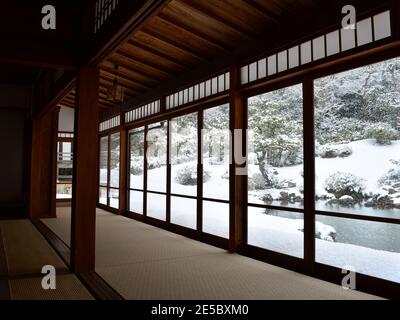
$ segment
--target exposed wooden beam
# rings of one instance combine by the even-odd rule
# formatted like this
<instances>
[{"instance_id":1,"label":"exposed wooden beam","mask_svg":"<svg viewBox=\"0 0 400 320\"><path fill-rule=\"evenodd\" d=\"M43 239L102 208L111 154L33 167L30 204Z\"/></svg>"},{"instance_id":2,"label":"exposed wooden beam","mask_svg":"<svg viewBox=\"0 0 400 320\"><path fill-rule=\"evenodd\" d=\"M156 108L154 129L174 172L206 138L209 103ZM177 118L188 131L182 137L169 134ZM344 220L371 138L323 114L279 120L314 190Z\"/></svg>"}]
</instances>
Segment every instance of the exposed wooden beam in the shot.
<instances>
[{"instance_id":1,"label":"exposed wooden beam","mask_svg":"<svg viewBox=\"0 0 400 320\"><path fill-rule=\"evenodd\" d=\"M139 94L140 92L136 90L132 90L130 87L125 85L119 80L119 85L121 85L124 89L125 93L126 93L131 96L135 96ZM104 88L107 89L112 85L113 81L108 79L100 78L100 88Z\"/></svg>"},{"instance_id":2,"label":"exposed wooden beam","mask_svg":"<svg viewBox=\"0 0 400 320\"><path fill-rule=\"evenodd\" d=\"M150 87L146 85L146 86L126 76L118 74L118 81L126 87L132 89L130 90L136 91L140 93L150 88ZM112 74L113 73L106 71L109 69L101 69L100 72L100 78L105 81L109 82L113 83L112 82L116 77L116 75Z\"/></svg>"},{"instance_id":3,"label":"exposed wooden beam","mask_svg":"<svg viewBox=\"0 0 400 320\"><path fill-rule=\"evenodd\" d=\"M101 69L111 74L112 74L113 79L114 78L118 76L118 78L122 78L138 84L147 89L151 88L154 84L158 82L158 81L153 79L146 76L144 76L134 71L128 69L124 67L120 67L117 74L115 70L115 64L109 61L105 61L102 66Z\"/></svg>"},{"instance_id":4,"label":"exposed wooden beam","mask_svg":"<svg viewBox=\"0 0 400 320\"><path fill-rule=\"evenodd\" d=\"M167 77L170 77L172 73L172 75L176 74L176 70L174 70L168 69L164 67L149 61L144 61L139 58L135 57L132 57L129 53L125 51L122 48L113 54L127 60L130 63L135 64L139 67L143 67L145 69L149 69L153 71L153 72L160 73Z\"/></svg>"},{"instance_id":5,"label":"exposed wooden beam","mask_svg":"<svg viewBox=\"0 0 400 320\"><path fill-rule=\"evenodd\" d=\"M139 74L144 77L157 81L163 81L171 77L171 75L163 72L152 70L146 70L141 64L141 66L136 62L130 58L129 59L126 55L122 55L121 53L115 53L107 60L113 63L123 67L132 72Z\"/></svg>"}]
</instances>

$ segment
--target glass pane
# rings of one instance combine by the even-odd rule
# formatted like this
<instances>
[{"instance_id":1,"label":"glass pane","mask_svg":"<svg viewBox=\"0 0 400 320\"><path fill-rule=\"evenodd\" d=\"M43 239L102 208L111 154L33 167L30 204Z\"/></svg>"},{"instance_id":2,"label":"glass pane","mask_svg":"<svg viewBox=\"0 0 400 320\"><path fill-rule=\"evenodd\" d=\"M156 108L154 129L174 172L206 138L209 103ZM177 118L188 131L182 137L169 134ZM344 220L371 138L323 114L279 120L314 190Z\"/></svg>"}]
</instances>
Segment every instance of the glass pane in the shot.
<instances>
[{"instance_id":1,"label":"glass pane","mask_svg":"<svg viewBox=\"0 0 400 320\"><path fill-rule=\"evenodd\" d=\"M70 184L72 183L73 169L73 142L58 142L57 145L58 150L57 161L57 183L63 183ZM61 194L65 194L65 192L70 192L64 189L66 188L60 186L58 190ZM65 187L68 189L70 189L69 187Z\"/></svg>"},{"instance_id":2,"label":"glass pane","mask_svg":"<svg viewBox=\"0 0 400 320\"><path fill-rule=\"evenodd\" d=\"M249 69L249 81L251 82L257 80L257 62L253 62L255 63L250 64Z\"/></svg>"},{"instance_id":3,"label":"glass pane","mask_svg":"<svg viewBox=\"0 0 400 320\"><path fill-rule=\"evenodd\" d=\"M276 74L277 70L276 54L272 56L268 57L268 75L271 75Z\"/></svg>"},{"instance_id":4,"label":"glass pane","mask_svg":"<svg viewBox=\"0 0 400 320\"><path fill-rule=\"evenodd\" d=\"M207 80L206 83L206 91L205 95L207 96L211 95L211 80Z\"/></svg>"},{"instance_id":5,"label":"glass pane","mask_svg":"<svg viewBox=\"0 0 400 320\"><path fill-rule=\"evenodd\" d=\"M400 59L397 58L319 79L315 81L315 119L316 157L315 161L316 175L316 209L324 211L331 211L394 218L400 218L400 130L399 121L400 111L399 107L400 100L398 84L400 80Z\"/></svg>"},{"instance_id":6,"label":"glass pane","mask_svg":"<svg viewBox=\"0 0 400 320\"><path fill-rule=\"evenodd\" d=\"M355 48L355 30L353 29L341 29L341 37L342 47L342 51L344 51Z\"/></svg>"},{"instance_id":7,"label":"glass pane","mask_svg":"<svg viewBox=\"0 0 400 320\"><path fill-rule=\"evenodd\" d=\"M218 77L218 92L222 92L225 91L225 75L223 74Z\"/></svg>"},{"instance_id":8,"label":"glass pane","mask_svg":"<svg viewBox=\"0 0 400 320\"><path fill-rule=\"evenodd\" d=\"M248 207L248 244L258 247L281 253L300 258L303 258L304 254L304 222L302 213L298 213L276 210L271 210L262 208Z\"/></svg>"},{"instance_id":9,"label":"glass pane","mask_svg":"<svg viewBox=\"0 0 400 320\"><path fill-rule=\"evenodd\" d=\"M108 135L104 137L100 138L100 157L99 161L100 169L100 185L107 186L108 184Z\"/></svg>"},{"instance_id":10,"label":"glass pane","mask_svg":"<svg viewBox=\"0 0 400 320\"><path fill-rule=\"evenodd\" d=\"M259 79L263 78L267 76L267 59L265 58L258 61L258 79Z\"/></svg>"},{"instance_id":11,"label":"glass pane","mask_svg":"<svg viewBox=\"0 0 400 320\"><path fill-rule=\"evenodd\" d=\"M143 214L143 192L134 191L130 191L129 202L129 211L139 214Z\"/></svg>"},{"instance_id":12,"label":"glass pane","mask_svg":"<svg viewBox=\"0 0 400 320\"><path fill-rule=\"evenodd\" d=\"M284 51L279 53L278 56L278 72L281 72L287 70L288 66L288 61L287 52L286 50Z\"/></svg>"},{"instance_id":13,"label":"glass pane","mask_svg":"<svg viewBox=\"0 0 400 320\"><path fill-rule=\"evenodd\" d=\"M71 199L72 197L72 184L57 184L57 188L56 197L58 199Z\"/></svg>"},{"instance_id":14,"label":"glass pane","mask_svg":"<svg viewBox=\"0 0 400 320\"><path fill-rule=\"evenodd\" d=\"M119 177L120 173L119 169L120 163L120 135L121 134L117 133L116 134L112 134L110 137L110 170L110 187L117 188L119 188Z\"/></svg>"},{"instance_id":15,"label":"glass pane","mask_svg":"<svg viewBox=\"0 0 400 320\"><path fill-rule=\"evenodd\" d=\"M316 215L316 225L321 231L316 234L316 261L325 264L330 265L347 270L352 270L358 273L364 274L400 283L400 225L385 223L338 218Z\"/></svg>"},{"instance_id":16,"label":"glass pane","mask_svg":"<svg viewBox=\"0 0 400 320\"><path fill-rule=\"evenodd\" d=\"M311 46L311 41L308 41L308 42L301 44L301 64L304 64L309 63L312 61Z\"/></svg>"},{"instance_id":17,"label":"glass pane","mask_svg":"<svg viewBox=\"0 0 400 320\"><path fill-rule=\"evenodd\" d=\"M147 190L154 191L162 192L166 192L167 160L167 122L163 121L149 126L148 129L147 142L148 146L147 155Z\"/></svg>"},{"instance_id":18,"label":"glass pane","mask_svg":"<svg viewBox=\"0 0 400 320\"><path fill-rule=\"evenodd\" d=\"M241 84L245 84L248 83L248 66L245 66L241 68Z\"/></svg>"},{"instance_id":19,"label":"glass pane","mask_svg":"<svg viewBox=\"0 0 400 320\"><path fill-rule=\"evenodd\" d=\"M144 126L134 130L130 132L130 188L143 189L144 165Z\"/></svg>"},{"instance_id":20,"label":"glass pane","mask_svg":"<svg viewBox=\"0 0 400 320\"><path fill-rule=\"evenodd\" d=\"M197 228L197 200L187 198L179 197L175 197L171 196L171 223L183 226L188 228L195 229Z\"/></svg>"},{"instance_id":21,"label":"glass pane","mask_svg":"<svg viewBox=\"0 0 400 320\"><path fill-rule=\"evenodd\" d=\"M373 20L374 26L374 35L375 41L386 38L390 36L391 36L391 28L390 15L390 11L387 11L382 13L375 16L374 16Z\"/></svg>"},{"instance_id":22,"label":"glass pane","mask_svg":"<svg viewBox=\"0 0 400 320\"><path fill-rule=\"evenodd\" d=\"M299 64L299 47L297 46L290 49L289 50L289 68L294 68L298 66Z\"/></svg>"},{"instance_id":23,"label":"glass pane","mask_svg":"<svg viewBox=\"0 0 400 320\"><path fill-rule=\"evenodd\" d=\"M105 205L107 205L107 188L104 188L100 187L99 190L99 203Z\"/></svg>"},{"instance_id":24,"label":"glass pane","mask_svg":"<svg viewBox=\"0 0 400 320\"><path fill-rule=\"evenodd\" d=\"M339 42L339 31L335 31L330 33L326 35L327 47L327 56L331 56L331 55L339 53L340 49Z\"/></svg>"},{"instance_id":25,"label":"glass pane","mask_svg":"<svg viewBox=\"0 0 400 320\"><path fill-rule=\"evenodd\" d=\"M325 57L325 40L324 35L313 40L313 60L315 61L321 59Z\"/></svg>"},{"instance_id":26,"label":"glass pane","mask_svg":"<svg viewBox=\"0 0 400 320\"><path fill-rule=\"evenodd\" d=\"M198 146L197 123L197 112L180 117L171 120L171 192L177 194L197 196L197 152Z\"/></svg>"},{"instance_id":27,"label":"glass pane","mask_svg":"<svg viewBox=\"0 0 400 320\"><path fill-rule=\"evenodd\" d=\"M357 23L357 42L358 46L361 46L369 43L373 41L372 34L372 22L371 18L368 18Z\"/></svg>"},{"instance_id":28,"label":"glass pane","mask_svg":"<svg viewBox=\"0 0 400 320\"><path fill-rule=\"evenodd\" d=\"M229 173L230 151L229 109L229 105L228 104L208 109L204 111L203 147L203 196L207 198L214 198L218 199L229 200Z\"/></svg>"},{"instance_id":29,"label":"glass pane","mask_svg":"<svg viewBox=\"0 0 400 320\"><path fill-rule=\"evenodd\" d=\"M118 209L119 207L119 190L117 189L110 189L109 192L109 203L110 207Z\"/></svg>"},{"instance_id":30,"label":"glass pane","mask_svg":"<svg viewBox=\"0 0 400 320\"><path fill-rule=\"evenodd\" d=\"M248 103L249 154L248 158L248 202L286 207L303 207L303 113L302 84L289 87L249 98Z\"/></svg>"},{"instance_id":31,"label":"glass pane","mask_svg":"<svg viewBox=\"0 0 400 320\"><path fill-rule=\"evenodd\" d=\"M166 220L166 196L164 195L149 193L147 193L147 216L164 221Z\"/></svg>"},{"instance_id":32,"label":"glass pane","mask_svg":"<svg viewBox=\"0 0 400 320\"><path fill-rule=\"evenodd\" d=\"M216 77L212 79L212 94L214 94L218 93L218 78Z\"/></svg>"},{"instance_id":33,"label":"glass pane","mask_svg":"<svg viewBox=\"0 0 400 320\"><path fill-rule=\"evenodd\" d=\"M225 238L229 238L229 204L207 201L203 201L203 232L211 234Z\"/></svg>"}]
</instances>

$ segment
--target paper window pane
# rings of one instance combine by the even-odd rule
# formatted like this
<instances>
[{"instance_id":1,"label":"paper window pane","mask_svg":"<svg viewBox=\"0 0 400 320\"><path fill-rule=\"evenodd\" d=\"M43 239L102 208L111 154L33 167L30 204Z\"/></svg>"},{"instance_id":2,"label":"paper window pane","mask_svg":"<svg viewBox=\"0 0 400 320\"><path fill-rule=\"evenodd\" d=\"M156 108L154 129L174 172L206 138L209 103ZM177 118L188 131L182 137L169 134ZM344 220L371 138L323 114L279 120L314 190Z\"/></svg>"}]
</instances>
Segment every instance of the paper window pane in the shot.
<instances>
[{"instance_id":1,"label":"paper window pane","mask_svg":"<svg viewBox=\"0 0 400 320\"><path fill-rule=\"evenodd\" d=\"M313 40L313 60L315 61L321 59L325 57L325 40L324 35Z\"/></svg>"},{"instance_id":2,"label":"paper window pane","mask_svg":"<svg viewBox=\"0 0 400 320\"><path fill-rule=\"evenodd\" d=\"M357 45L360 46L370 43L373 41L372 32L372 22L371 18L368 18L357 23Z\"/></svg>"},{"instance_id":3,"label":"paper window pane","mask_svg":"<svg viewBox=\"0 0 400 320\"><path fill-rule=\"evenodd\" d=\"M375 41L386 38L391 36L390 12L391 11L387 11L382 13L375 16L374 17L374 35Z\"/></svg>"}]
</instances>

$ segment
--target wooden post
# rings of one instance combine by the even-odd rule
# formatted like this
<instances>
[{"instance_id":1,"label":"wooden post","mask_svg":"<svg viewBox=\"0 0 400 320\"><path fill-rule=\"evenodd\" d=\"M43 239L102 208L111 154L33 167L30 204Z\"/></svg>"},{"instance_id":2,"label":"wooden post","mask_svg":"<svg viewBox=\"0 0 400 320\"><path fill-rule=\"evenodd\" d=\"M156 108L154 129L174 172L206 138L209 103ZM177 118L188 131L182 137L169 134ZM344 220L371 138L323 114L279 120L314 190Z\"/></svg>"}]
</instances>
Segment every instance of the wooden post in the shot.
<instances>
[{"instance_id":1,"label":"wooden post","mask_svg":"<svg viewBox=\"0 0 400 320\"><path fill-rule=\"evenodd\" d=\"M29 209L29 214L30 218L44 218L55 217L56 187L56 153L58 126L58 109L51 109L46 113L39 117L33 120L32 127L32 142L31 165L31 179Z\"/></svg>"},{"instance_id":2,"label":"wooden post","mask_svg":"<svg viewBox=\"0 0 400 320\"><path fill-rule=\"evenodd\" d=\"M98 127L99 123L98 106L98 91L99 73L97 68L85 67L80 67L77 78L76 96L74 140L73 188L71 236L71 264L72 270L76 273L90 272L95 270L95 247L96 213L97 193L98 183L97 179L98 145Z\"/></svg>"},{"instance_id":3,"label":"wooden post","mask_svg":"<svg viewBox=\"0 0 400 320\"><path fill-rule=\"evenodd\" d=\"M127 165L128 161L128 135L127 130L124 126L125 120L122 114L121 116L120 137L120 168L119 191L119 212L122 216L126 212L127 208L127 197L128 187L127 185L128 169Z\"/></svg>"},{"instance_id":4,"label":"wooden post","mask_svg":"<svg viewBox=\"0 0 400 320\"><path fill-rule=\"evenodd\" d=\"M232 158L230 168L230 229L229 252L233 253L241 250L246 241L246 194L247 190L246 186L247 178L242 172L243 168L235 159L235 153L240 151L240 145L243 153L244 153L246 149L245 100L243 96L238 90L240 83L240 69L236 66L231 69L231 81L230 85L231 91L230 101L231 99L230 110L230 125L232 134L231 151ZM242 139L239 141L235 141L235 129L238 133L240 129L242 133Z\"/></svg>"},{"instance_id":5,"label":"wooden post","mask_svg":"<svg viewBox=\"0 0 400 320\"><path fill-rule=\"evenodd\" d=\"M304 102L303 114L304 136L304 260L307 274L313 274L315 255L315 192L315 178L314 174L315 170L315 161L314 122L314 84L312 78L307 78L303 83L303 98Z\"/></svg>"}]
</instances>

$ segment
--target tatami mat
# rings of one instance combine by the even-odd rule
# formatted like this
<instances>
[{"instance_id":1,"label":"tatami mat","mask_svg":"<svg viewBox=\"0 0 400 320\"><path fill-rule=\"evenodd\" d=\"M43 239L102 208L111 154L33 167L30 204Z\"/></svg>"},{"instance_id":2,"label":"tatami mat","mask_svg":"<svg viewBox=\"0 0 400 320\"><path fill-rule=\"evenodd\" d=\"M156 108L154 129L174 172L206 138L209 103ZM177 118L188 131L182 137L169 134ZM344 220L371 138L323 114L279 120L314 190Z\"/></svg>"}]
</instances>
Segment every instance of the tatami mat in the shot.
<instances>
[{"instance_id":1,"label":"tatami mat","mask_svg":"<svg viewBox=\"0 0 400 320\"><path fill-rule=\"evenodd\" d=\"M60 270L66 270L66 266L36 228L32 224L29 220L5 220L0 222L0 228L2 229L4 245L4 249L6 254L9 274L11 275L32 274L40 274L43 266L46 265L51 265Z\"/></svg>"},{"instance_id":2,"label":"tatami mat","mask_svg":"<svg viewBox=\"0 0 400 320\"><path fill-rule=\"evenodd\" d=\"M37 277L24 279L12 280L9 282L11 295L12 299L17 300L93 300L93 298L75 275L71 274L64 275L57 275L56 282L56 290L44 290L41 285L42 279Z\"/></svg>"},{"instance_id":3,"label":"tatami mat","mask_svg":"<svg viewBox=\"0 0 400 320\"><path fill-rule=\"evenodd\" d=\"M62 299L69 300L92 300L93 297L74 274L70 273L67 267L48 243L45 239L29 220L1 220L0 224L8 272L5 276L8 281L11 299L16 300L58 300ZM43 290L41 283L44 275L40 274L44 265L50 265L56 268L56 290Z\"/></svg>"},{"instance_id":4,"label":"tatami mat","mask_svg":"<svg viewBox=\"0 0 400 320\"><path fill-rule=\"evenodd\" d=\"M236 254L229 254L223 250L124 217L113 215L99 209L97 217L96 272L126 299L225 299L229 300L244 299L377 299L379 298L356 291L346 290L339 286ZM67 223L71 213L65 208L58 208L59 220ZM49 223L50 219L46 219L45 223L57 233L59 223ZM60 233L65 232L65 226L61 226Z\"/></svg>"}]
</instances>

